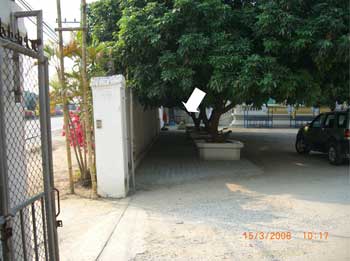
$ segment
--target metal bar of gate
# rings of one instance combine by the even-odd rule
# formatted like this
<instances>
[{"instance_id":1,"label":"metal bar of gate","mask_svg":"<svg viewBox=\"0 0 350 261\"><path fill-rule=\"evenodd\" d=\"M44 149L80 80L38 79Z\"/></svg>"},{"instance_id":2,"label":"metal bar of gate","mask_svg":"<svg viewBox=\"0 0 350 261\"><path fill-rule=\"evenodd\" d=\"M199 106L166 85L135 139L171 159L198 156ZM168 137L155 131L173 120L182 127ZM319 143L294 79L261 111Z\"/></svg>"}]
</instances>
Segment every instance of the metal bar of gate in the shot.
<instances>
[{"instance_id":1,"label":"metal bar of gate","mask_svg":"<svg viewBox=\"0 0 350 261\"><path fill-rule=\"evenodd\" d=\"M8 170L6 156L6 142L4 126L5 126L4 121L4 105L3 96L4 98L3 89L3 80L1 67L4 63L3 62L3 49L4 48L0 47L0 197L0 219L1 217L0 224L0 231L2 235L6 228L6 224L7 220L6 219L9 212L8 199L8 193L7 186L8 182L7 177L7 172ZM10 257L8 242L3 238L1 238L2 255L5 260L9 259Z\"/></svg>"},{"instance_id":2,"label":"metal bar of gate","mask_svg":"<svg viewBox=\"0 0 350 261\"><path fill-rule=\"evenodd\" d=\"M15 216L17 212L18 212L22 209L23 209L27 206L33 203L41 198L45 196L44 192L42 192L21 203L17 204L16 207L11 208L9 211L9 215L14 216Z\"/></svg>"},{"instance_id":3,"label":"metal bar of gate","mask_svg":"<svg viewBox=\"0 0 350 261\"><path fill-rule=\"evenodd\" d=\"M15 52L17 52L25 55L35 59L39 59L39 54L34 51L24 47L24 46L19 45L16 43L10 41L6 39L0 38L0 44L3 48L7 48L12 50Z\"/></svg>"},{"instance_id":4,"label":"metal bar of gate","mask_svg":"<svg viewBox=\"0 0 350 261\"><path fill-rule=\"evenodd\" d=\"M38 261L39 261L38 243L37 232L36 220L35 209L35 205L34 201L31 205L32 222L33 228L33 234L34 246L35 260Z\"/></svg>"},{"instance_id":5,"label":"metal bar of gate","mask_svg":"<svg viewBox=\"0 0 350 261\"><path fill-rule=\"evenodd\" d=\"M38 46L39 60L38 74L39 80L39 99L41 112L40 115L40 120L42 148L44 181L45 200L46 216L46 220L48 231L47 235L48 239L49 253L49 260L59 260L57 243L55 218L53 186L52 173L52 164L50 154L51 153L50 148L49 129L50 125L49 120L49 113L48 109L49 105L48 96L47 76L46 75L47 59L45 58L42 44ZM39 39L43 39L42 16L42 11L39 11L37 17L37 34Z\"/></svg>"},{"instance_id":6,"label":"metal bar of gate","mask_svg":"<svg viewBox=\"0 0 350 261\"><path fill-rule=\"evenodd\" d=\"M45 61L45 67L46 83L45 88L46 86L46 97L47 105L46 109L47 113L46 115L48 120L48 126L47 130L48 134L48 148L50 152L49 155L50 181L50 185L52 189L55 189L54 184L53 169L52 148L52 138L50 114L50 105L49 84L49 62L47 58ZM59 259L59 252L58 241L57 230L56 228L58 227L56 219L59 214L59 211L56 215L55 208L52 209L53 216L55 219L55 228L53 232L53 237L55 241L54 243L56 251L55 250L56 258L58 261ZM55 198L54 195L51 199L51 206L55 206ZM60 204L60 199L58 194L57 199L58 204ZM61 225L62 227L62 223L61 221Z\"/></svg>"},{"instance_id":7,"label":"metal bar of gate","mask_svg":"<svg viewBox=\"0 0 350 261\"><path fill-rule=\"evenodd\" d=\"M22 210L21 208L20 213L20 223L22 239L23 253L24 261L27 261L27 257L26 240L26 235L24 225L23 208Z\"/></svg>"},{"instance_id":8,"label":"metal bar of gate","mask_svg":"<svg viewBox=\"0 0 350 261\"><path fill-rule=\"evenodd\" d=\"M44 242L45 258L46 261L48 260L48 256L47 239L47 231L46 227L45 210L45 205L44 205L45 203L43 198L40 199L41 207L42 222L43 226Z\"/></svg>"},{"instance_id":9,"label":"metal bar of gate","mask_svg":"<svg viewBox=\"0 0 350 261\"><path fill-rule=\"evenodd\" d=\"M48 178L49 186L51 189L50 205L51 207L50 213L52 213L52 217L54 228L52 232L53 243L55 251L54 253L55 255L55 260L59 260L59 250L58 246L57 233L56 215L55 206L54 185L53 170L52 147L51 127L50 112L50 107L49 84L49 63L47 58L45 58L45 62L44 66L45 72L45 81L46 107L47 129L46 127L47 135L47 146L49 153L48 154L49 172L50 174ZM59 201L60 200L58 196L57 201Z\"/></svg>"}]
</instances>

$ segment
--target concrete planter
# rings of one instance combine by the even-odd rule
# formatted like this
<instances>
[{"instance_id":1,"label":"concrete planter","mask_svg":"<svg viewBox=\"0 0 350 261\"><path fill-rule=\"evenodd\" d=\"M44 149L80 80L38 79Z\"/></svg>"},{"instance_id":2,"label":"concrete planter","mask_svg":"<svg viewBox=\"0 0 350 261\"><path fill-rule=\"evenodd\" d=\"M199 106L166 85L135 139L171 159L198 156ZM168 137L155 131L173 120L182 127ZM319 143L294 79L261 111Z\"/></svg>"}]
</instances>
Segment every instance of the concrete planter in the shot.
<instances>
[{"instance_id":1,"label":"concrete planter","mask_svg":"<svg viewBox=\"0 0 350 261\"><path fill-rule=\"evenodd\" d=\"M243 142L233 140L229 140L225 143L217 143L207 142L204 140L196 140L195 142L197 149L198 149L200 158L204 160L240 160L240 151L244 146Z\"/></svg>"},{"instance_id":2,"label":"concrete planter","mask_svg":"<svg viewBox=\"0 0 350 261\"><path fill-rule=\"evenodd\" d=\"M189 134L190 138L194 140L198 140L198 139L202 140L203 139L209 139L210 137L210 135L208 133L204 132L192 132L190 133Z\"/></svg>"}]
</instances>

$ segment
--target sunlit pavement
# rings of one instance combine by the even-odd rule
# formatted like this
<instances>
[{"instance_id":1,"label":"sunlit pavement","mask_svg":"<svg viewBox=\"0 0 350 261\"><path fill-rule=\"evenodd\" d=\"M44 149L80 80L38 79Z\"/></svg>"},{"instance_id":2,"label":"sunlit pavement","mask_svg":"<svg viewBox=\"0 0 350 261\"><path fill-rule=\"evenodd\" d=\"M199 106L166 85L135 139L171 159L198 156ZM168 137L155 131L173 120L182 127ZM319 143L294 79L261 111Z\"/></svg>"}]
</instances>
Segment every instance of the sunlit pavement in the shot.
<instances>
[{"instance_id":1,"label":"sunlit pavement","mask_svg":"<svg viewBox=\"0 0 350 261\"><path fill-rule=\"evenodd\" d=\"M98 238L104 242L103 247L90 246L89 257L81 258L74 252L84 253L84 249L71 249L63 242L66 255L62 260L110 260L345 260L349 259L350 225L347 218L350 214L349 176L347 164L337 167L329 165L324 155L315 153L302 156L294 153L294 141L296 130L233 129L232 137L245 143L241 161L233 162L205 162L198 160L195 149L184 133L174 132L163 133L144 160L137 172L137 191L126 205L118 206L118 199L110 208L110 213L117 212L116 217L111 219L113 229L109 234ZM72 241L85 235L90 238L98 226L105 227L98 217L92 225L81 230L76 229L78 222L84 222L77 217L72 221L67 217L92 204L86 200L62 215L66 225L62 238L64 242L68 233ZM310 231L313 239L304 238ZM67 199L64 203L68 208L71 199ZM94 220L94 214L88 217Z\"/></svg>"}]
</instances>

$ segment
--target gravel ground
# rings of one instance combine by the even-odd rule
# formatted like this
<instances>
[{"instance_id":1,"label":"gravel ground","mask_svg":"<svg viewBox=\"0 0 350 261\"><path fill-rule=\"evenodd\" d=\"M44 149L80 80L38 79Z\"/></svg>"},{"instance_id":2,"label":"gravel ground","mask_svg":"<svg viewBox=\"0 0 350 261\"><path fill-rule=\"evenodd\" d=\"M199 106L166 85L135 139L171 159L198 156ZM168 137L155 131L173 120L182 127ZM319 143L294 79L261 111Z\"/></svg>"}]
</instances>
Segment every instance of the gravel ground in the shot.
<instances>
[{"instance_id":1,"label":"gravel ground","mask_svg":"<svg viewBox=\"0 0 350 261\"><path fill-rule=\"evenodd\" d=\"M90 254L88 258L79 258L74 254L75 260L234 260L350 260L350 188L348 163L338 167L329 165L324 155L315 153L305 156L300 156L294 152L294 142L296 130L233 129L233 137L245 143L241 161L233 162L205 162L197 159L194 147L182 132L163 133L137 171L137 193L131 196L127 204L110 204L107 208L118 213L118 222L108 237L99 236L99 241L105 242L103 248ZM59 235L63 238L68 234L72 242L81 238L81 232L74 230L83 220L77 217L81 210L91 205L96 207L100 201L78 200L69 198L63 202L68 209L62 217L66 222L66 230ZM269 239L245 239L243 232L253 232L254 237L257 232L270 233ZM271 238L271 232L290 232L291 240L279 240ZM96 231L97 223L84 228L84 233L90 236L86 240L93 242L90 231ZM309 240L304 238L304 232L312 232L315 239ZM77 244L75 251L83 253L84 249ZM94 215L88 211L90 220L94 220ZM65 255L61 260L74 260ZM74 221L69 220L69 216L76 216ZM324 238L318 238L321 231ZM75 206L70 208L73 199Z\"/></svg>"},{"instance_id":2,"label":"gravel ground","mask_svg":"<svg viewBox=\"0 0 350 261\"><path fill-rule=\"evenodd\" d=\"M135 195L130 204L146 212L149 220L145 246L146 251L136 256L136 260L310 260L350 260L350 226L348 217L350 216L349 169L347 164L337 167L329 165L324 155L315 153L308 156L297 155L294 151L294 142L296 130L233 129L233 137L244 142L243 159L238 162L204 162L197 159L193 148L180 133L175 136L171 133L162 137L139 169L138 184L147 191ZM248 232L278 232L291 232L292 240L246 240L242 234ZM317 239L311 240L304 239L304 232L328 232L328 240Z\"/></svg>"}]
</instances>

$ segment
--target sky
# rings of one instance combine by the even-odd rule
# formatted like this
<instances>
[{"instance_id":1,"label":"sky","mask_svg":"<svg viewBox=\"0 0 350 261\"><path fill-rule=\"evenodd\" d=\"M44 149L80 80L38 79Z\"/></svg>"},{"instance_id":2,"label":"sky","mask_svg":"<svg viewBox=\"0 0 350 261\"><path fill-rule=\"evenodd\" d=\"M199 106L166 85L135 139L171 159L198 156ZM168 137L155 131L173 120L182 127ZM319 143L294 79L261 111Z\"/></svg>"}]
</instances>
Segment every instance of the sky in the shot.
<instances>
[{"instance_id":1,"label":"sky","mask_svg":"<svg viewBox=\"0 0 350 261\"><path fill-rule=\"evenodd\" d=\"M33 10L43 10L43 19L46 24L54 30L57 26L56 20L57 16L57 11L56 0L16 0L17 4L22 7L21 2L24 1L30 5ZM61 6L62 20L67 19L67 21L72 21L75 19L80 22L80 6L81 0L61 0ZM36 28L33 23L26 19L25 24L29 37L35 39L36 37ZM65 58L65 67L66 71L69 71L73 64L69 58ZM53 66L50 64L49 70L50 78L55 77L56 72ZM64 42L69 42L71 34L70 32L63 32ZM49 33L44 33L44 40L45 44L52 40ZM68 27L79 26L79 24L63 24L64 27ZM97 0L87 0L87 3L95 2ZM46 28L43 28L47 31L50 31Z\"/></svg>"},{"instance_id":2,"label":"sky","mask_svg":"<svg viewBox=\"0 0 350 261\"><path fill-rule=\"evenodd\" d=\"M23 0L26 2L34 9L37 10L43 9L43 18L46 23L53 29L57 27L56 19L57 15L56 0ZM62 20L67 19L67 21L73 21L75 17L76 21L80 21L80 0L61 0ZM33 25L29 22L27 27L29 34L32 34L35 30ZM65 42L69 40L70 36L70 32L63 32ZM65 24L64 27L73 26L79 26L79 24ZM51 40L45 33L44 40ZM97 0L87 0L87 3L95 2ZM20 6L21 4L21 0L15 0Z\"/></svg>"}]
</instances>

